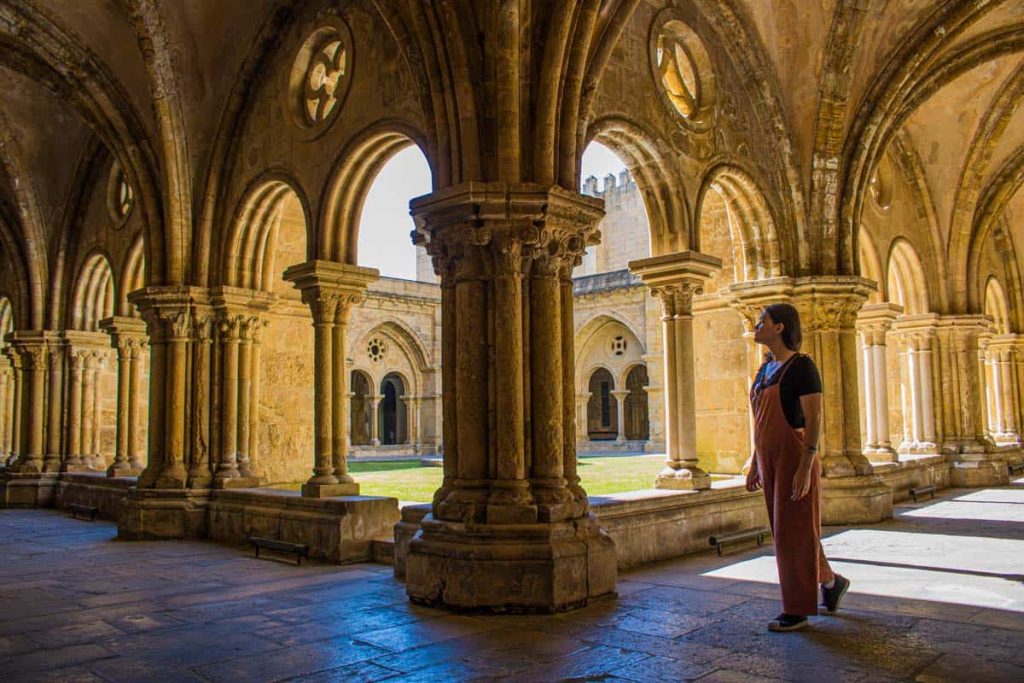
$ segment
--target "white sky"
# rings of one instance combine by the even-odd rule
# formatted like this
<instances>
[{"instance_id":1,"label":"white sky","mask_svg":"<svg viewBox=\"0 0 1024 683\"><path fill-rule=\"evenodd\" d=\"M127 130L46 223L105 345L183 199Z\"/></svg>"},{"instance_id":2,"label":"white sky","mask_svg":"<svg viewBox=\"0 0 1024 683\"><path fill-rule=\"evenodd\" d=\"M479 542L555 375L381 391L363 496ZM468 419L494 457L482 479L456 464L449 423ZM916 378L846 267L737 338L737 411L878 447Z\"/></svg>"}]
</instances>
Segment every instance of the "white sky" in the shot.
<instances>
[{"instance_id":1,"label":"white sky","mask_svg":"<svg viewBox=\"0 0 1024 683\"><path fill-rule=\"evenodd\" d=\"M416 270L415 248L409 236L413 228L408 206L412 198L429 193L432 186L429 166L420 149L413 145L398 153L385 165L372 185L365 202L359 228L358 259L360 265L379 269L382 276L415 280ZM592 175L600 179L609 173L617 174L626 167L609 149L598 143L591 143L585 151L582 160L582 179Z\"/></svg>"}]
</instances>

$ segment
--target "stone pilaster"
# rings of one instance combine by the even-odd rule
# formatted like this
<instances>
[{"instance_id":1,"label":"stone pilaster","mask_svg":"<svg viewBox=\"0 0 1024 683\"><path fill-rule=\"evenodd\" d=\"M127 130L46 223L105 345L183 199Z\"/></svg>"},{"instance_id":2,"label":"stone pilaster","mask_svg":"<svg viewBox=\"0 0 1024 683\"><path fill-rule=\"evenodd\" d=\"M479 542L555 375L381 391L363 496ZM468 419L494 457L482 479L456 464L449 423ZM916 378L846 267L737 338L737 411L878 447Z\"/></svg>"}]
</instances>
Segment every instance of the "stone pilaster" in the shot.
<instances>
[{"instance_id":1,"label":"stone pilaster","mask_svg":"<svg viewBox=\"0 0 1024 683\"><path fill-rule=\"evenodd\" d=\"M21 439L24 390L24 364L20 354L10 345L3 350L9 362L11 383L10 414L8 418L8 428L7 435L9 447L9 452L5 464L9 467L13 466L22 451Z\"/></svg>"},{"instance_id":2,"label":"stone pilaster","mask_svg":"<svg viewBox=\"0 0 1024 683\"><path fill-rule=\"evenodd\" d=\"M887 355L887 336L897 316L902 312L902 308L888 303L865 305L860 311L857 318L857 330L861 337L862 363L865 393L863 402L865 417L867 441L864 445L864 454L874 463L893 462L898 458L892 446L889 419L889 397Z\"/></svg>"},{"instance_id":3,"label":"stone pilaster","mask_svg":"<svg viewBox=\"0 0 1024 683\"><path fill-rule=\"evenodd\" d=\"M694 351L693 344L693 296L703 293L704 284L722 267L720 259L696 252L687 251L630 262L629 269L646 283L662 304L664 360L664 376L667 459L666 466L656 478L655 488L700 490L710 488L710 476L698 466L696 424Z\"/></svg>"},{"instance_id":4,"label":"stone pilaster","mask_svg":"<svg viewBox=\"0 0 1024 683\"><path fill-rule=\"evenodd\" d=\"M110 337L110 342L117 355L117 403L115 459L106 472L110 477L125 476L137 476L142 473L143 464L140 459L136 445L138 428L138 382L132 380L140 374L138 366L142 361L142 354L148 343L144 322L136 318L115 316L100 321L100 326Z\"/></svg>"},{"instance_id":5,"label":"stone pilaster","mask_svg":"<svg viewBox=\"0 0 1024 683\"><path fill-rule=\"evenodd\" d=\"M601 212L599 201L557 188L499 183L467 183L412 201L418 242L425 245L441 281L445 480L417 537L412 540L407 559L407 593L415 602L463 608L555 611L569 609L614 591L616 566L613 546L590 515L583 489L577 484L572 366L572 298L566 295L568 276L588 242L594 242Z\"/></svg>"},{"instance_id":6,"label":"stone pilaster","mask_svg":"<svg viewBox=\"0 0 1024 683\"><path fill-rule=\"evenodd\" d=\"M303 300L311 308L314 330L315 365L314 434L315 438L313 475L302 488L303 496L326 497L358 494L359 487L347 471L346 434L350 427L348 416L349 402L344 398L348 391L348 370L345 357L347 323L352 307L364 301L366 287L379 278L378 270L327 261L312 261L286 269L283 277L301 291Z\"/></svg>"},{"instance_id":7,"label":"stone pilaster","mask_svg":"<svg viewBox=\"0 0 1024 683\"><path fill-rule=\"evenodd\" d=\"M13 454L13 449L11 443L11 421L13 410L13 391L14 387L13 370L10 361L4 353L0 353L0 468L6 467L6 462Z\"/></svg>"}]
</instances>

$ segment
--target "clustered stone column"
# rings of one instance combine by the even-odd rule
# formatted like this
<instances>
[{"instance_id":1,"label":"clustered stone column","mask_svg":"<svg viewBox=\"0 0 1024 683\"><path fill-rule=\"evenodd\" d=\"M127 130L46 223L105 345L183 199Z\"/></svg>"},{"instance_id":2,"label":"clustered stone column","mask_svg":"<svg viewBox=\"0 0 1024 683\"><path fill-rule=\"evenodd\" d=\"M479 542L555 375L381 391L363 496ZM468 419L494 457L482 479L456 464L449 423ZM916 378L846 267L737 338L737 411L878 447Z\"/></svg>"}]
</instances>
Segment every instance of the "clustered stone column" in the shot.
<instances>
[{"instance_id":1,"label":"clustered stone column","mask_svg":"<svg viewBox=\"0 0 1024 683\"><path fill-rule=\"evenodd\" d=\"M301 291L303 301L311 308L314 331L315 378L314 393L314 464L312 477L302 486L302 495L310 497L327 497L358 494L359 487L347 470L347 433L349 426L347 393L349 374L346 365L346 328L352 308L363 301L367 286L379 278L379 270L325 261L312 261L286 269L283 277Z\"/></svg>"},{"instance_id":2,"label":"clustered stone column","mask_svg":"<svg viewBox=\"0 0 1024 683\"><path fill-rule=\"evenodd\" d=\"M861 338L866 436L863 453L873 462L892 462L898 460L895 451L892 447L889 420L888 366L887 361L887 334L897 316L901 311L900 307L885 303L866 306L861 309L857 321L857 328Z\"/></svg>"},{"instance_id":3,"label":"clustered stone column","mask_svg":"<svg viewBox=\"0 0 1024 683\"><path fill-rule=\"evenodd\" d=\"M980 359L983 339L989 334L990 319L981 315L940 315L936 324L938 356L938 375L941 379L942 410L941 415L942 450L952 459L951 484L955 486L986 486L1008 483L1008 472L1004 456L999 453L987 436L984 415L985 390Z\"/></svg>"},{"instance_id":4,"label":"clustered stone column","mask_svg":"<svg viewBox=\"0 0 1024 683\"><path fill-rule=\"evenodd\" d=\"M596 239L596 225L601 215L600 201L556 188L498 183L467 183L412 201L412 211L417 227L417 239L432 257L442 288L442 351L444 419L444 481L407 554L407 591L413 602L458 607L563 610L615 590L616 563L612 543L597 527L576 473L571 274L586 245Z\"/></svg>"},{"instance_id":5,"label":"clustered stone column","mask_svg":"<svg viewBox=\"0 0 1024 683\"><path fill-rule=\"evenodd\" d=\"M138 476L145 467L138 447L140 386L141 369L147 344L147 340L144 321L134 318L117 316L100 321L100 326L110 337L111 344L117 353L117 396L116 435L114 461L107 470L108 477ZM72 374L72 395L74 392L74 374Z\"/></svg>"},{"instance_id":6,"label":"clustered stone column","mask_svg":"<svg viewBox=\"0 0 1024 683\"><path fill-rule=\"evenodd\" d=\"M11 346L7 346L4 351L9 363L10 369L11 385L10 414L7 420L7 431L8 449L7 464L12 467L21 452L21 438L23 418L24 382L24 366L20 354Z\"/></svg>"},{"instance_id":7,"label":"clustered stone column","mask_svg":"<svg viewBox=\"0 0 1024 683\"><path fill-rule=\"evenodd\" d=\"M935 327L938 317L935 313L911 316L902 316L893 324L893 333L896 337L899 349L901 380L901 398L904 421L904 431L900 452L922 454L938 453L934 384L933 346L936 342Z\"/></svg>"},{"instance_id":8,"label":"clustered stone column","mask_svg":"<svg viewBox=\"0 0 1024 683\"><path fill-rule=\"evenodd\" d=\"M11 441L13 427L12 422L14 414L14 369L6 353L0 353L0 467L6 466L7 461L14 453L13 445Z\"/></svg>"},{"instance_id":9,"label":"clustered stone column","mask_svg":"<svg viewBox=\"0 0 1024 683\"><path fill-rule=\"evenodd\" d=\"M686 251L630 262L629 269L651 288L652 293L662 302L663 316L664 374L667 458L666 467L657 475L655 488L700 490L711 488L710 476L698 466L696 427L695 380L693 336L693 297L703 292L704 283L721 268L721 260L698 252Z\"/></svg>"},{"instance_id":10,"label":"clustered stone column","mask_svg":"<svg viewBox=\"0 0 1024 683\"><path fill-rule=\"evenodd\" d=\"M50 358L50 345L44 332L15 332L10 337L11 346L20 358L22 380L18 392L21 405L16 433L17 440L15 444L18 456L10 469L18 474L38 474L43 472L45 437L47 375Z\"/></svg>"},{"instance_id":11,"label":"clustered stone column","mask_svg":"<svg viewBox=\"0 0 1024 683\"><path fill-rule=\"evenodd\" d=\"M110 352L111 340L105 333L69 330L62 333L62 337L67 405L66 410L67 419L64 438L62 470L68 472L92 472L106 469L106 462L101 450L102 415L99 402L101 374Z\"/></svg>"},{"instance_id":12,"label":"clustered stone column","mask_svg":"<svg viewBox=\"0 0 1024 683\"><path fill-rule=\"evenodd\" d=\"M985 369L985 383L987 402L987 422L989 434L996 445L1003 447L1019 446L1021 441L1020 428L1020 393L1017 379L1019 374L1019 357L1021 353L1021 339L1019 335L1010 334L990 336L984 339L981 346L981 354Z\"/></svg>"}]
</instances>

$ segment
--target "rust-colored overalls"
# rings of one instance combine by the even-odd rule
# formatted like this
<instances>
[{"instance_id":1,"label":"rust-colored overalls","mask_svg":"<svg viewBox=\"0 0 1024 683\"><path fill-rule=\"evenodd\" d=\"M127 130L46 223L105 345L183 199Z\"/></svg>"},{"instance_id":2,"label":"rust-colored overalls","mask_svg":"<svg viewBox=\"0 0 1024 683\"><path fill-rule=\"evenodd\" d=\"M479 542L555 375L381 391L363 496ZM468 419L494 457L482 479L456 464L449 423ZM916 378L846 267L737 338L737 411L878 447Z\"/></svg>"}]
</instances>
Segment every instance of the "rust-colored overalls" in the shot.
<instances>
[{"instance_id":1,"label":"rust-colored overalls","mask_svg":"<svg viewBox=\"0 0 1024 683\"><path fill-rule=\"evenodd\" d=\"M783 611L789 615L816 615L819 595L819 583L831 582L833 573L820 545L820 461L816 455L811 469L809 493L799 501L792 500L793 480L804 450L803 431L794 429L787 421L780 398L781 381L797 356L793 356L779 371L779 379L771 385L758 390L757 383L751 388L750 397L754 420L755 457L763 488L773 537L782 597Z\"/></svg>"}]
</instances>

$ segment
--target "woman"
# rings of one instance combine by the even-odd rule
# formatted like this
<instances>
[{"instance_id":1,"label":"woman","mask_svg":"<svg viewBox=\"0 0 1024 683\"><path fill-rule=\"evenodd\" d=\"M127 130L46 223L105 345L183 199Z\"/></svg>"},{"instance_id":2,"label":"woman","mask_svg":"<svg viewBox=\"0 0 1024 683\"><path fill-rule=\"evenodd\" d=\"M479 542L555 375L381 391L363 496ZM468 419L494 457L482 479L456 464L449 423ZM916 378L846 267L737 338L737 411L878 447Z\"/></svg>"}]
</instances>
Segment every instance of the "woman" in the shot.
<instances>
[{"instance_id":1,"label":"woman","mask_svg":"<svg viewBox=\"0 0 1024 683\"><path fill-rule=\"evenodd\" d=\"M793 631L807 626L807 616L818 613L818 587L820 583L825 614L834 614L851 582L832 571L821 547L819 496L820 463L816 455L821 422L822 388L818 370L809 356L799 353L802 338L798 311L789 304L771 304L764 309L755 328L754 342L765 345L770 352L756 377L750 396L755 425L755 450L745 485L751 492L763 487L773 535L784 611L767 626L771 631Z\"/></svg>"}]
</instances>

